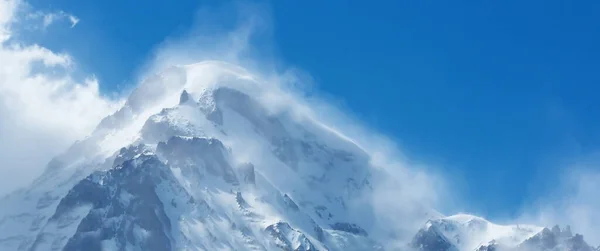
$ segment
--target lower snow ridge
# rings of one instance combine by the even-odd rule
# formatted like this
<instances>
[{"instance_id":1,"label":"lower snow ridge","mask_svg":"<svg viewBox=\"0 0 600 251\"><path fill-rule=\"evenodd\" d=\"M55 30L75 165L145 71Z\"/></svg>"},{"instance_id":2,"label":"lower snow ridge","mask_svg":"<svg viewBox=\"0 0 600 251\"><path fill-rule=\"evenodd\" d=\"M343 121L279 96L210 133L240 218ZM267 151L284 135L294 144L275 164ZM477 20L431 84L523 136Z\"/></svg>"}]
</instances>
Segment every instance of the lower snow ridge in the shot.
<instances>
[{"instance_id":1,"label":"lower snow ridge","mask_svg":"<svg viewBox=\"0 0 600 251\"><path fill-rule=\"evenodd\" d=\"M538 251L595 251L583 239L582 235L572 235L570 228L568 226L562 230L557 225L551 229L528 225L498 225L490 222L480 217L464 214L456 215L430 220L425 225L416 235L409 246L418 250L425 251Z\"/></svg>"}]
</instances>

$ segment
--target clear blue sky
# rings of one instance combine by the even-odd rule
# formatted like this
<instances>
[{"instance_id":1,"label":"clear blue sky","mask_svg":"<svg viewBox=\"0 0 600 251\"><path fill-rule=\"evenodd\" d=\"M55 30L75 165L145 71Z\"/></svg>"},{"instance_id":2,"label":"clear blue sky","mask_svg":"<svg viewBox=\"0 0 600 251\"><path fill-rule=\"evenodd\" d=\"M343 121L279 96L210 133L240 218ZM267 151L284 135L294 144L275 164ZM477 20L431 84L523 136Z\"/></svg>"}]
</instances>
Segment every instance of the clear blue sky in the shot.
<instances>
[{"instance_id":1,"label":"clear blue sky","mask_svg":"<svg viewBox=\"0 0 600 251\"><path fill-rule=\"evenodd\" d=\"M459 177L464 177L462 191L473 204L470 209L487 216L499 217L514 213L526 199L544 194L556 180L562 161L595 152L600 146L600 1L511 1L300 1L282 0L269 3L273 24L273 40L279 60L306 70L317 80L319 90L343 100L346 108L353 111L367 124L396 139L408 155L437 165L445 171ZM60 30L42 40L47 47L70 52L84 69L97 75L104 91L111 92L131 84L136 68L148 59L150 50L167 37L185 33L190 27L196 10L205 5L216 5L220 1L112 0L58 0L54 1L32 0L31 5L49 10L61 9L76 15L82 20L73 30Z\"/></svg>"}]
</instances>

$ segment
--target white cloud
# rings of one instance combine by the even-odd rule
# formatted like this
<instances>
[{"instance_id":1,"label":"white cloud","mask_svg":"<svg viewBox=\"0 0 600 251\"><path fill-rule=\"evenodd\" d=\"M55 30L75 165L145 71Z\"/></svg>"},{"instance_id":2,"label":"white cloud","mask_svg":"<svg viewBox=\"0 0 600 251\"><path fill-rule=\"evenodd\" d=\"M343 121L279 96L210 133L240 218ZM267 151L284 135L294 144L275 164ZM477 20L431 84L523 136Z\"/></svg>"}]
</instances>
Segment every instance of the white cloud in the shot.
<instances>
[{"instance_id":1,"label":"white cloud","mask_svg":"<svg viewBox=\"0 0 600 251\"><path fill-rule=\"evenodd\" d=\"M66 20L70 22L70 27L72 28L81 20L73 15L63 11L51 12L36 11L32 13L27 14L26 19L36 21L40 24L33 26L44 29L45 29L54 23L58 21Z\"/></svg>"},{"instance_id":2,"label":"white cloud","mask_svg":"<svg viewBox=\"0 0 600 251\"><path fill-rule=\"evenodd\" d=\"M10 38L10 32L9 27L13 20L17 5L17 0L2 0L4 1L0 1L0 42L6 41L6 40Z\"/></svg>"},{"instance_id":3,"label":"white cloud","mask_svg":"<svg viewBox=\"0 0 600 251\"><path fill-rule=\"evenodd\" d=\"M71 28L72 28L79 23L80 19L73 15L69 14L67 16L68 18L71 23Z\"/></svg>"},{"instance_id":4,"label":"white cloud","mask_svg":"<svg viewBox=\"0 0 600 251\"><path fill-rule=\"evenodd\" d=\"M98 83L92 76L80 82L72 77L75 68L69 55L57 53L38 45L32 45L8 39L13 31L19 28L16 24L18 10L26 3L15 0L1 0L0 6L0 42L0 102L0 195L26 184L41 173L47 162L75 141L88 135L102 118L115 109L117 102L102 96L99 92ZM44 25L49 25L57 16L51 15L44 19ZM59 16L68 17L61 11Z\"/></svg>"}]
</instances>

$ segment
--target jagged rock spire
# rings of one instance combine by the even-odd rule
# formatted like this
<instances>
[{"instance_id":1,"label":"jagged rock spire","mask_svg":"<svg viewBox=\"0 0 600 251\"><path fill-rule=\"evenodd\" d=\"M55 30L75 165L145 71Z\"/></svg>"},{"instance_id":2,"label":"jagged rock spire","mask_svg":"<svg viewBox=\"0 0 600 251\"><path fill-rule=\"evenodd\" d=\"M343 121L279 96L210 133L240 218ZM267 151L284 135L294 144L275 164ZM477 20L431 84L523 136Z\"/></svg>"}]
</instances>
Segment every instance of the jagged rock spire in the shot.
<instances>
[{"instance_id":1,"label":"jagged rock spire","mask_svg":"<svg viewBox=\"0 0 600 251\"><path fill-rule=\"evenodd\" d=\"M183 104L187 102L190 98L189 93L185 90L184 89L180 96L179 104Z\"/></svg>"}]
</instances>

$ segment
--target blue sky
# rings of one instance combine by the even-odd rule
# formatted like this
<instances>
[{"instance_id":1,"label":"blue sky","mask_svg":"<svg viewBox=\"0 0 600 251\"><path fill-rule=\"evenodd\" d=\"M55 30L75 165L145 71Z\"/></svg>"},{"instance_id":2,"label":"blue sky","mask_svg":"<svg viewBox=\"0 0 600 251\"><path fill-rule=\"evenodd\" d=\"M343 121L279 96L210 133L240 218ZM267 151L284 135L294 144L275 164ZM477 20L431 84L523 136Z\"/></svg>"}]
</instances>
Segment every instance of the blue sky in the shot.
<instances>
[{"instance_id":1,"label":"blue sky","mask_svg":"<svg viewBox=\"0 0 600 251\"><path fill-rule=\"evenodd\" d=\"M367 4L362 1L284 1L260 2L267 11L272 27L263 53L276 57L280 62L303 69L315 79L318 91L353 113L362 121L394 139L408 156L435 166L457 179L458 189L470 203L468 210L498 219L516 214L527 200L548 194L569 161L595 153L600 147L599 50L600 31L597 27L600 1L566 1L442 1L434 3L422 1L381 1ZM77 15L82 21L74 28L54 26L51 35L22 32L21 37L37 40L52 50L69 52L77 61L80 68L97 76L105 93L118 92L132 86L140 66L150 58L153 50L167 38L182 36L192 27L201 8L221 5L220 1L203 1L181 0L176 3L164 0L134 1L31 0L31 5L44 10L62 10ZM215 16L207 26L228 27L232 16L225 11Z\"/></svg>"}]
</instances>

